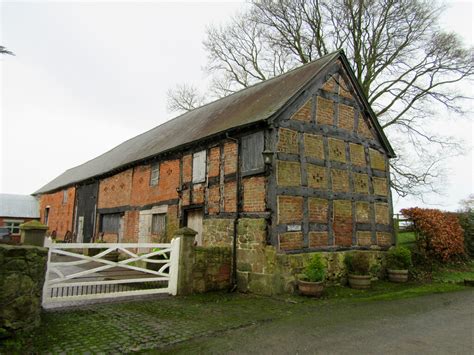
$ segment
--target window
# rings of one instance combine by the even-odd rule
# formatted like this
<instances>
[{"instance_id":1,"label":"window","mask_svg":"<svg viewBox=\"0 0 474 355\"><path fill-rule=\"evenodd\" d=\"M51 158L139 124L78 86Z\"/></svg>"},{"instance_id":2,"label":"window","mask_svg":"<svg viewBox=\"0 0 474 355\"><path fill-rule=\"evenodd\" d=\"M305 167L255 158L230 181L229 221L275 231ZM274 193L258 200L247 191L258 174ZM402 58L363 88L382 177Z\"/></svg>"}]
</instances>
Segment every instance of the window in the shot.
<instances>
[{"instance_id":1,"label":"window","mask_svg":"<svg viewBox=\"0 0 474 355\"><path fill-rule=\"evenodd\" d=\"M63 195L62 204L66 204L68 199L68 196L67 189L64 189L63 191Z\"/></svg>"},{"instance_id":2,"label":"window","mask_svg":"<svg viewBox=\"0 0 474 355\"><path fill-rule=\"evenodd\" d=\"M206 169L206 151L204 150L193 154L193 175L192 182L195 183L203 182L205 181Z\"/></svg>"},{"instance_id":3,"label":"window","mask_svg":"<svg viewBox=\"0 0 474 355\"><path fill-rule=\"evenodd\" d=\"M100 232L107 233L113 233L118 234L119 232L120 225L121 215L120 213L116 213L114 214L106 214L102 215L102 219L101 228Z\"/></svg>"},{"instance_id":4,"label":"window","mask_svg":"<svg viewBox=\"0 0 474 355\"><path fill-rule=\"evenodd\" d=\"M49 214L50 208L48 207L45 208L44 219L44 224L47 225L48 225Z\"/></svg>"},{"instance_id":5,"label":"window","mask_svg":"<svg viewBox=\"0 0 474 355\"><path fill-rule=\"evenodd\" d=\"M262 172L264 168L264 163L262 153L264 149L264 136L263 132L259 132L242 137L241 141L241 145L242 173L246 174Z\"/></svg>"},{"instance_id":6,"label":"window","mask_svg":"<svg viewBox=\"0 0 474 355\"><path fill-rule=\"evenodd\" d=\"M19 227L23 222L23 220L5 220L4 223L5 227L8 228L11 234L20 234L20 231Z\"/></svg>"},{"instance_id":7,"label":"window","mask_svg":"<svg viewBox=\"0 0 474 355\"><path fill-rule=\"evenodd\" d=\"M151 233L154 234L160 234L165 232L166 228L166 214L162 213L164 214L153 214L152 216L152 220Z\"/></svg>"},{"instance_id":8,"label":"window","mask_svg":"<svg viewBox=\"0 0 474 355\"><path fill-rule=\"evenodd\" d=\"M159 163L153 163L151 166L150 185L151 186L155 186L158 184L159 178Z\"/></svg>"}]
</instances>

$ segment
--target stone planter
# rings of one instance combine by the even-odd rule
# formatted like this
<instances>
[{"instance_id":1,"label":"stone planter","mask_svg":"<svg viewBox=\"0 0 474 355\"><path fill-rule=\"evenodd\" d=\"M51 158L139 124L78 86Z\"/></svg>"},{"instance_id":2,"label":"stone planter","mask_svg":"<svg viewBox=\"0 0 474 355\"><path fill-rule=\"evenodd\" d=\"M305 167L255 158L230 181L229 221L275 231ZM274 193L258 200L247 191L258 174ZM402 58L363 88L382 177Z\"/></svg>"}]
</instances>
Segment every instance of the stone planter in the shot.
<instances>
[{"instance_id":1,"label":"stone planter","mask_svg":"<svg viewBox=\"0 0 474 355\"><path fill-rule=\"evenodd\" d=\"M324 285L325 287L324 281L318 282L312 282L300 280L298 280L298 285L299 293L302 295L313 297L321 297L322 294L324 290Z\"/></svg>"},{"instance_id":2,"label":"stone planter","mask_svg":"<svg viewBox=\"0 0 474 355\"><path fill-rule=\"evenodd\" d=\"M387 270L388 274L388 277L389 281L397 283L403 283L408 281L408 270L399 270L389 269Z\"/></svg>"},{"instance_id":3,"label":"stone planter","mask_svg":"<svg viewBox=\"0 0 474 355\"><path fill-rule=\"evenodd\" d=\"M369 289L371 286L371 276L369 275L359 275L349 274L348 277L348 281L351 288L356 289Z\"/></svg>"}]
</instances>

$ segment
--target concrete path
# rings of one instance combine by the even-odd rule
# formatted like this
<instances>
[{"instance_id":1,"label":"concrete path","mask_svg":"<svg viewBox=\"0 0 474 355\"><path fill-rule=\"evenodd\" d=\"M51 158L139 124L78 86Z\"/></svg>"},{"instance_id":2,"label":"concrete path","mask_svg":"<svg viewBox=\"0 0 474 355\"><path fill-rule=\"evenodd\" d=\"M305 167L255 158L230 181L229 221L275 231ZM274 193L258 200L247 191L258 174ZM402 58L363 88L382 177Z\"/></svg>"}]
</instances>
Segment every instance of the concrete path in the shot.
<instances>
[{"instance_id":1,"label":"concrete path","mask_svg":"<svg viewBox=\"0 0 474 355\"><path fill-rule=\"evenodd\" d=\"M445 294L437 294L415 298L391 301L332 304L326 307L308 307L307 312L295 314L287 318L280 319L273 322L226 332L221 336L196 340L167 351L171 353L257 354L474 354L474 291Z\"/></svg>"}]
</instances>

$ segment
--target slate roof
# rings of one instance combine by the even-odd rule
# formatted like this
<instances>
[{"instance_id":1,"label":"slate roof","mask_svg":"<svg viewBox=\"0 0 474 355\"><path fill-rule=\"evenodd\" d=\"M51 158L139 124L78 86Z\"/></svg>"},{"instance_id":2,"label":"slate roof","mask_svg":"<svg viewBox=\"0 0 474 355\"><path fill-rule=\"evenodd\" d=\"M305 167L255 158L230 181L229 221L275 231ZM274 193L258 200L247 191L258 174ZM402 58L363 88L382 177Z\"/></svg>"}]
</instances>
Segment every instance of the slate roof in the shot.
<instances>
[{"instance_id":1,"label":"slate roof","mask_svg":"<svg viewBox=\"0 0 474 355\"><path fill-rule=\"evenodd\" d=\"M109 151L83 164L68 170L38 190L33 194L39 194L52 191L91 178L98 177L106 173L160 154L238 127L242 127L268 119L274 115L328 64L339 58L345 58L343 51L336 51L284 74L262 82L183 114L122 143Z\"/></svg>"},{"instance_id":2,"label":"slate roof","mask_svg":"<svg viewBox=\"0 0 474 355\"><path fill-rule=\"evenodd\" d=\"M39 205L37 200L34 196L26 195L8 194L0 193L0 217L33 218L39 218Z\"/></svg>"}]
</instances>

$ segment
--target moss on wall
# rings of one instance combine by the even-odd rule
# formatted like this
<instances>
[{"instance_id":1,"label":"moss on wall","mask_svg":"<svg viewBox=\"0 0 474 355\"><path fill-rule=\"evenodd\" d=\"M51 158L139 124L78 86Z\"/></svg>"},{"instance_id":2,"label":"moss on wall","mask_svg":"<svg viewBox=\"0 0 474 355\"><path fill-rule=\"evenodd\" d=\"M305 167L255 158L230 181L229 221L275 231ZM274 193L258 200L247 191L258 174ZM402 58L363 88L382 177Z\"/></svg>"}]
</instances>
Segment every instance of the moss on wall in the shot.
<instances>
[{"instance_id":1,"label":"moss on wall","mask_svg":"<svg viewBox=\"0 0 474 355\"><path fill-rule=\"evenodd\" d=\"M19 331L27 331L40 325L40 319L42 290L44 281L47 257L47 249L39 247L25 246L0 245L0 338L8 337Z\"/></svg>"},{"instance_id":2,"label":"moss on wall","mask_svg":"<svg viewBox=\"0 0 474 355\"><path fill-rule=\"evenodd\" d=\"M230 286L231 272L231 264L232 256L230 247L195 247L194 253L193 276L193 291L199 293L200 293L225 289Z\"/></svg>"}]
</instances>

